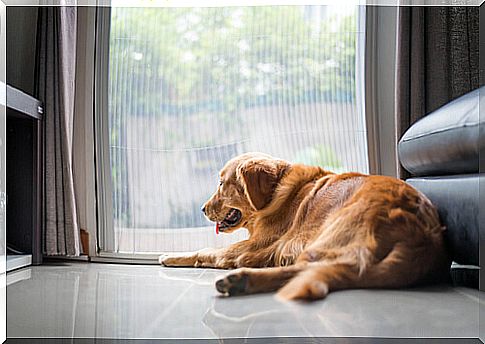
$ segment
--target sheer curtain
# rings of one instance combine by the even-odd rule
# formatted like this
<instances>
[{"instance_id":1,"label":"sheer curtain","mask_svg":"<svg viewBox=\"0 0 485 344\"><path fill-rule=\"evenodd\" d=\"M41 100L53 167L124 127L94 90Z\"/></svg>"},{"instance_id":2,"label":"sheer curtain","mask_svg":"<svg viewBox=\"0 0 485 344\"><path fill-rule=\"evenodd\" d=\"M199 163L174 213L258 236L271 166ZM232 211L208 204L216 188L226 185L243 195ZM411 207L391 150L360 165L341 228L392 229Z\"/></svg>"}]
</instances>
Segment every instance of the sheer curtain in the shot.
<instances>
[{"instance_id":1,"label":"sheer curtain","mask_svg":"<svg viewBox=\"0 0 485 344\"><path fill-rule=\"evenodd\" d=\"M212 224L204 218L199 208L217 186L219 169L233 156L249 151L261 151L296 162L318 165L337 172L350 170L368 172L367 143L362 94L364 23L363 9L355 6L342 7L324 6L256 6L252 7L178 8L112 8L109 41L108 105L107 110L108 123L105 142L109 147L109 161L103 161L110 182L109 209L101 214L112 214L108 221L112 239L102 250L117 253L139 253L192 250L212 246L222 246L245 237L245 233L216 235Z\"/></svg>"}]
</instances>

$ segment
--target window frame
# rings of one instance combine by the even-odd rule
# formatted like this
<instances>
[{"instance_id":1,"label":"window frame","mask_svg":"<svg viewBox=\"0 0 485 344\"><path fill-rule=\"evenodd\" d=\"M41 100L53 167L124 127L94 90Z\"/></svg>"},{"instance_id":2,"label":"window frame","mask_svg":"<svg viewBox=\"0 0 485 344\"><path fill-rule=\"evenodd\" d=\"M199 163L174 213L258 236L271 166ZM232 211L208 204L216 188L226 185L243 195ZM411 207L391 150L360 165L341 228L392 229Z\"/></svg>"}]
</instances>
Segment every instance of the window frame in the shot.
<instances>
[{"instance_id":1,"label":"window frame","mask_svg":"<svg viewBox=\"0 0 485 344\"><path fill-rule=\"evenodd\" d=\"M95 58L94 69L95 73L94 84L94 143L95 147L96 209L96 253L90 260L97 262L119 262L141 264L158 264L158 254L140 253L121 253L115 252L115 236L111 197L112 191L109 149L109 129L108 116L100 115L108 112L109 54L111 7L96 7L95 32Z\"/></svg>"},{"instance_id":2,"label":"window frame","mask_svg":"<svg viewBox=\"0 0 485 344\"><path fill-rule=\"evenodd\" d=\"M112 207L111 197L107 197L112 193L111 183L109 157L109 146L108 142L109 134L109 129L108 116L101 114L106 114L108 110L109 55L110 21L111 11L111 7L99 7L96 9L95 32L95 71L94 90L95 94L94 105L95 154L96 184L97 216L97 255L100 256L104 255L106 248L110 249L114 252L114 231L107 230L113 226Z\"/></svg>"}]
</instances>

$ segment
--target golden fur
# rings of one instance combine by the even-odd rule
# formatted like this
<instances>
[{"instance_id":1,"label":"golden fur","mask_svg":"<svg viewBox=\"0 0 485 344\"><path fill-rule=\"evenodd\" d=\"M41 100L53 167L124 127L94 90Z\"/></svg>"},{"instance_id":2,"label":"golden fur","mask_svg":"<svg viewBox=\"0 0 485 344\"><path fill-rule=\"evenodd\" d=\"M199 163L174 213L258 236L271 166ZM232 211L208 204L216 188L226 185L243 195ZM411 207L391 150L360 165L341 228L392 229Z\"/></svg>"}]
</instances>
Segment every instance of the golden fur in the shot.
<instances>
[{"instance_id":1,"label":"golden fur","mask_svg":"<svg viewBox=\"0 0 485 344\"><path fill-rule=\"evenodd\" d=\"M214 222L221 222L233 207L243 213L239 224L224 231L229 233L244 226L249 232L249 238L223 249L207 249L188 254L162 255L159 262L167 266L187 266L229 269L238 268L216 283L217 291L231 295L279 290L278 296L285 299L316 299L325 297L329 291L350 288L392 288L408 286L447 275L450 263L444 247L443 236L444 227L440 223L436 209L425 196L404 182L395 178L354 173L335 174L318 167L294 164L259 153L247 153L230 160L220 172L221 185L203 207L207 217Z\"/></svg>"}]
</instances>

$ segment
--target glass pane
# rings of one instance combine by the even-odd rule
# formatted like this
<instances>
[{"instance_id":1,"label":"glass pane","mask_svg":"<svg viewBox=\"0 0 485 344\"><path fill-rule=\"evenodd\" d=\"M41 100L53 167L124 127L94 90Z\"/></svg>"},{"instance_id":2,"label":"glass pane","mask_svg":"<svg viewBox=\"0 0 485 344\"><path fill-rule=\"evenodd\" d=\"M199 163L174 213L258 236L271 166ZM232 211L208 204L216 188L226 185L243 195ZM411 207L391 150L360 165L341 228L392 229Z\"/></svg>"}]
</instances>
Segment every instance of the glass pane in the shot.
<instances>
[{"instance_id":1,"label":"glass pane","mask_svg":"<svg viewBox=\"0 0 485 344\"><path fill-rule=\"evenodd\" d=\"M212 224L205 219L199 208L217 187L219 170L231 157L249 151L260 151L295 162L319 165L331 170L368 172L366 133L362 99L362 51L364 35L359 7L303 6L258 6L254 7L181 8L112 8L109 54L109 137L114 229L115 252L146 252L179 251L221 246L244 237L245 233L216 235Z\"/></svg>"}]
</instances>

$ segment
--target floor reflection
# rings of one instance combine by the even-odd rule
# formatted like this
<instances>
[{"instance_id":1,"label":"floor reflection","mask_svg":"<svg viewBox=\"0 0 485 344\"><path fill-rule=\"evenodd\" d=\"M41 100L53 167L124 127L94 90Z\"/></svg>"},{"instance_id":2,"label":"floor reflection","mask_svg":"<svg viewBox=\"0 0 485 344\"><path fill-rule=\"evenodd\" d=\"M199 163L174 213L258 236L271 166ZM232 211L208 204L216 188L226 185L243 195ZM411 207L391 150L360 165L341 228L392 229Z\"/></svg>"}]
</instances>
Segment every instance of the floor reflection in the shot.
<instances>
[{"instance_id":1,"label":"floor reflection","mask_svg":"<svg viewBox=\"0 0 485 344\"><path fill-rule=\"evenodd\" d=\"M405 290L356 290L331 293L325 300L312 303L282 302L274 298L273 294L254 295L229 298L217 296L214 286L214 280L224 272L208 269L173 269L154 266L73 263L37 266L15 272L7 276L7 333L9 337L86 337L109 338L213 338L287 336L311 337L346 336L401 337L477 337L479 330L479 312L483 312L483 293L463 288L454 288L445 285Z\"/></svg>"}]
</instances>

